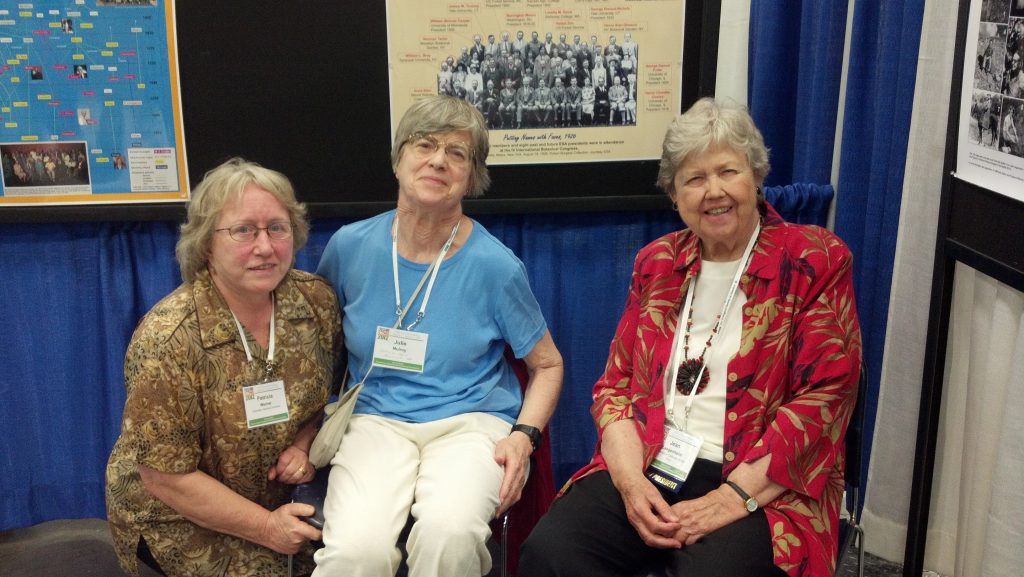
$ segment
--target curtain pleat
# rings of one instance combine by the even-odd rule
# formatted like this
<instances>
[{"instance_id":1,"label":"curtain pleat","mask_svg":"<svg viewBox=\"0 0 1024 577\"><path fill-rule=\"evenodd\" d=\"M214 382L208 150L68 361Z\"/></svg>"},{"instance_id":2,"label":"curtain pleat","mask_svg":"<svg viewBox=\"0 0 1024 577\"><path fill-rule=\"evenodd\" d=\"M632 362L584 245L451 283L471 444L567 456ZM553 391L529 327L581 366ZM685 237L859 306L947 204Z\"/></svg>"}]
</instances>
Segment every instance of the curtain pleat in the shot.
<instances>
[{"instance_id":1,"label":"curtain pleat","mask_svg":"<svg viewBox=\"0 0 1024 577\"><path fill-rule=\"evenodd\" d=\"M868 551L889 560L902 561L905 550L910 496L922 379L927 345L924 337L928 330L929 303L928 295L931 288L943 171L943 152L945 148L957 24L957 11L937 3L927 3L923 17L917 75L895 254L881 376L876 382L878 387L875 438L868 473L870 483L865 494L862 523L868 536ZM938 516L937 508L931 515L932 520Z\"/></svg>"},{"instance_id":2,"label":"curtain pleat","mask_svg":"<svg viewBox=\"0 0 1024 577\"><path fill-rule=\"evenodd\" d=\"M881 374L895 251L900 212L924 5L923 0L892 2L881 0L858 0L855 5L849 61L835 223L835 231L850 247L854 255L854 283L871 390L868 400L865 435L871 439L877 408L877 392ZM867 463L864 462L862 485L866 484ZM871 451L865 451L864 458L868 459Z\"/></svg>"},{"instance_id":3,"label":"curtain pleat","mask_svg":"<svg viewBox=\"0 0 1024 577\"><path fill-rule=\"evenodd\" d=\"M1024 561L1024 550L1019 546L1024 532L1024 507L1018 500L1020 474L1024 471L1024 404L1015 400L1024 388L1024 294L960 263L956 265L947 353L948 368L944 384L925 560L925 567L941 574L967 577L1017 575Z\"/></svg>"},{"instance_id":4,"label":"curtain pleat","mask_svg":"<svg viewBox=\"0 0 1024 577\"><path fill-rule=\"evenodd\" d=\"M124 397L122 364L124 351L140 312L151 306L179 281L173 259L174 227L166 223L128 224L71 224L4 225L0 253L0 291L4 296L0 311L6 329L0 332L0 350L5 358L0 371L0 411L5 433L0 440L4 476L0 476L0 529L29 525L49 519L104 516L104 465L119 428Z\"/></svg>"},{"instance_id":5,"label":"curtain pleat","mask_svg":"<svg viewBox=\"0 0 1024 577\"><path fill-rule=\"evenodd\" d=\"M798 182L830 182L833 148L840 89L847 10L847 2L785 2L753 0L751 4L748 79L750 111L771 150L772 169L767 179L768 185Z\"/></svg>"}]
</instances>

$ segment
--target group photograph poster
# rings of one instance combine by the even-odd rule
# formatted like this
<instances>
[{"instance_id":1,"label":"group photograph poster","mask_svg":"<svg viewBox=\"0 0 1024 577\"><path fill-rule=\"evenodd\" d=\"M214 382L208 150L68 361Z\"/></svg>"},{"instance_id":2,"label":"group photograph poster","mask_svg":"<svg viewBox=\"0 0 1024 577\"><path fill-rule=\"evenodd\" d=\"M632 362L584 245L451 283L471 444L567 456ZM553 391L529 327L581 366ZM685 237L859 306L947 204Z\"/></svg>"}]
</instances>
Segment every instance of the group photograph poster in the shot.
<instances>
[{"instance_id":1,"label":"group photograph poster","mask_svg":"<svg viewBox=\"0 0 1024 577\"><path fill-rule=\"evenodd\" d=\"M467 100L482 112L490 132L490 164L532 164L646 160L659 158L665 126L680 112L684 0L482 0L460 1L387 0L388 59L392 137L405 110L417 100L440 93Z\"/></svg>"},{"instance_id":2,"label":"group photograph poster","mask_svg":"<svg viewBox=\"0 0 1024 577\"><path fill-rule=\"evenodd\" d=\"M970 7L960 105L956 177L1024 202L1024 66L1024 3L1016 0L973 0Z\"/></svg>"},{"instance_id":3,"label":"group photograph poster","mask_svg":"<svg viewBox=\"0 0 1024 577\"><path fill-rule=\"evenodd\" d=\"M189 197L175 42L173 1L166 0L37 0L30 2L10 2L0 7L0 158L3 168L0 205L66 205L184 201Z\"/></svg>"}]
</instances>

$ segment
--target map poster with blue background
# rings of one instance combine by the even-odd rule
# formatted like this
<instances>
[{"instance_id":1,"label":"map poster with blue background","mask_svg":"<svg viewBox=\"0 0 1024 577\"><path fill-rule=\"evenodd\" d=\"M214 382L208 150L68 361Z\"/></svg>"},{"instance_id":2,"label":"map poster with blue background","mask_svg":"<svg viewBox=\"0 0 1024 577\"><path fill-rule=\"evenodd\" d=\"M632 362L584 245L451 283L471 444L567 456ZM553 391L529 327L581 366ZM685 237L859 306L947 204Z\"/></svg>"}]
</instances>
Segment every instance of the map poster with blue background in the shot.
<instances>
[{"instance_id":1,"label":"map poster with blue background","mask_svg":"<svg viewBox=\"0 0 1024 577\"><path fill-rule=\"evenodd\" d=\"M189 198L175 41L173 3L156 0L67 0L6 3L0 7L0 158L3 166L0 205L92 204L185 201Z\"/></svg>"}]
</instances>

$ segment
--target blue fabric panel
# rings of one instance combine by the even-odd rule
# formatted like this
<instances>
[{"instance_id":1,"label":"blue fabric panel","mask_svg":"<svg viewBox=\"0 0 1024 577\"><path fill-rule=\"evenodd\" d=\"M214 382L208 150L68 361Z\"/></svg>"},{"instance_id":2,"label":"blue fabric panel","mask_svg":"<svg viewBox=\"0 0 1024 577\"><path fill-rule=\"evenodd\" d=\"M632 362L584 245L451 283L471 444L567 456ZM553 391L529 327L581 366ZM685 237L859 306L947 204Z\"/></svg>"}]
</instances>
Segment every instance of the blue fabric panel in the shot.
<instances>
[{"instance_id":1,"label":"blue fabric panel","mask_svg":"<svg viewBox=\"0 0 1024 577\"><path fill-rule=\"evenodd\" d=\"M799 183L790 185L765 187L765 198L787 221L802 224L813 224L824 227L834 194L831 185L820 185Z\"/></svg>"},{"instance_id":2,"label":"blue fabric panel","mask_svg":"<svg viewBox=\"0 0 1024 577\"><path fill-rule=\"evenodd\" d=\"M850 247L855 257L854 282L863 336L865 361L870 374L870 387L864 436L870 446L877 408L877 394L881 371L906 157L916 76L916 68L924 1L890 2L879 0L858 0L854 15L841 155L835 228L837 233ZM866 484L867 465L870 449L863 452L862 487Z\"/></svg>"},{"instance_id":3,"label":"blue fabric panel","mask_svg":"<svg viewBox=\"0 0 1024 577\"><path fill-rule=\"evenodd\" d=\"M106 458L119 429L124 396L122 364L124 351L139 315L167 292L167 277L178 277L172 256L176 229L169 223L123 224L85 224L4 225L0 253L0 287L4 298L0 308L6 329L0 333L0 346L5 358L0 376L0 420L3 424L0 493L0 529L23 526L51 519L104 516L104 470Z\"/></svg>"},{"instance_id":4,"label":"blue fabric panel","mask_svg":"<svg viewBox=\"0 0 1024 577\"><path fill-rule=\"evenodd\" d=\"M0 331L0 349L5 354L0 373L0 419L5 433L0 438L0 531L62 518L105 517L104 474L106 460L119 432L124 397L123 354L139 317L181 282L174 254L178 225L169 222L0 225L0 315L7 329ZM555 480L558 485L589 460L597 436L589 414L592 386L605 365L609 343L623 307L635 253L650 241L682 225L666 201L666 210L642 212L481 216L477 219L524 260L530 280L566 365L564 390L550 428ZM766 189L766 197L791 221L825 224L832 187L799 184ZM313 271L331 234L350 219L327 219L314 222L309 242L296 258L296 267Z\"/></svg>"},{"instance_id":5,"label":"blue fabric panel","mask_svg":"<svg viewBox=\"0 0 1024 577\"><path fill-rule=\"evenodd\" d=\"M830 182L839 95L847 8L847 2L783 2L754 0L751 4L748 81L750 111L771 151L772 169L766 180L768 185L795 182Z\"/></svg>"}]
</instances>

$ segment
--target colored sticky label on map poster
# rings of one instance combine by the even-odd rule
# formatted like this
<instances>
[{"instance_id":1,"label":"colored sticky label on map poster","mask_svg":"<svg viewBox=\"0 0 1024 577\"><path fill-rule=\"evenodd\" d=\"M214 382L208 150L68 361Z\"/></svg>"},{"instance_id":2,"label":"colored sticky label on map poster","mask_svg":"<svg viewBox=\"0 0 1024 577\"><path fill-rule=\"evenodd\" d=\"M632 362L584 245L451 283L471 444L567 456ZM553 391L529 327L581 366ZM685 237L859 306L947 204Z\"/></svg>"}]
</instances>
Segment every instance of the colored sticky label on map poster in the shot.
<instances>
[{"instance_id":1,"label":"colored sticky label on map poster","mask_svg":"<svg viewBox=\"0 0 1024 577\"><path fill-rule=\"evenodd\" d=\"M47 205L187 201L188 186L174 25L174 3L161 0L50 0L8 3L0 9L0 158L4 170L0 186L0 205Z\"/></svg>"}]
</instances>

